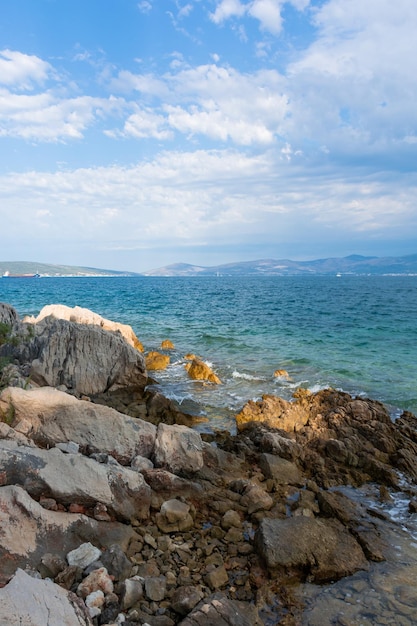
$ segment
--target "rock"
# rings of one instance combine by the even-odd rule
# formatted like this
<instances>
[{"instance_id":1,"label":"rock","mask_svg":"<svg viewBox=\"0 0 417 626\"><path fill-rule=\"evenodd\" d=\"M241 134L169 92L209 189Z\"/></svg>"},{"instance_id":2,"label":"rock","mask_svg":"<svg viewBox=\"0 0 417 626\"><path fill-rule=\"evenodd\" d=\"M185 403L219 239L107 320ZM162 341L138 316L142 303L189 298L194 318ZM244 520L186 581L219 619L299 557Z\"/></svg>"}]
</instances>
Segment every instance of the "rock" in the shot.
<instances>
[{"instance_id":1,"label":"rock","mask_svg":"<svg viewBox=\"0 0 417 626\"><path fill-rule=\"evenodd\" d=\"M181 586L175 590L171 597L171 606L175 612L183 616L187 615L203 598L203 593L200 588L193 586Z\"/></svg>"},{"instance_id":2,"label":"rock","mask_svg":"<svg viewBox=\"0 0 417 626\"><path fill-rule=\"evenodd\" d=\"M107 550L104 550L101 556L101 561L115 581L122 580L129 577L132 569L132 564L118 544L110 545Z\"/></svg>"},{"instance_id":3,"label":"rock","mask_svg":"<svg viewBox=\"0 0 417 626\"><path fill-rule=\"evenodd\" d=\"M11 306L5 303L0 303L0 324L4 324L8 326L12 327L19 322L19 317L16 310Z\"/></svg>"},{"instance_id":4,"label":"rock","mask_svg":"<svg viewBox=\"0 0 417 626\"><path fill-rule=\"evenodd\" d=\"M86 542L81 545L77 548L71 551L67 555L67 561L70 566L75 566L84 569L96 561L101 558L101 550L94 546L90 542Z\"/></svg>"},{"instance_id":5,"label":"rock","mask_svg":"<svg viewBox=\"0 0 417 626\"><path fill-rule=\"evenodd\" d=\"M140 455L137 455L132 459L130 467L136 471L140 472L144 469L152 469L154 466L153 462L149 459Z\"/></svg>"},{"instance_id":6,"label":"rock","mask_svg":"<svg viewBox=\"0 0 417 626\"><path fill-rule=\"evenodd\" d=\"M12 579L4 588L0 589L0 625L5 626L29 624L33 626L57 625L68 626L92 626L91 620L83 603L73 593L69 592L47 579L43 580L33 578L20 569L18 569Z\"/></svg>"},{"instance_id":7,"label":"rock","mask_svg":"<svg viewBox=\"0 0 417 626\"><path fill-rule=\"evenodd\" d=\"M177 476L163 469L155 468L156 469L143 470L142 473L147 483L151 488L153 492L152 498L154 503L154 498L159 497L159 508L163 502L171 497L180 496L186 498L197 498L202 496L204 492L203 488L200 484Z\"/></svg>"},{"instance_id":8,"label":"rock","mask_svg":"<svg viewBox=\"0 0 417 626\"><path fill-rule=\"evenodd\" d=\"M179 522L187 518L190 510L190 506L176 499L170 499L162 504L160 511L166 518L169 523L174 523Z\"/></svg>"},{"instance_id":9,"label":"rock","mask_svg":"<svg viewBox=\"0 0 417 626\"><path fill-rule=\"evenodd\" d=\"M164 598L166 593L166 581L165 576L160 576L156 577L151 577L145 578L145 591L146 595L149 600L157 602L161 602Z\"/></svg>"},{"instance_id":10,"label":"rock","mask_svg":"<svg viewBox=\"0 0 417 626\"><path fill-rule=\"evenodd\" d=\"M123 324L106 319L88 309L77 306L73 308L60 304L53 304L44 306L37 317L25 317L23 321L29 324L36 324L45 318L49 316L59 319L65 320L79 324L88 325L92 324L108 331L120 334L131 346L142 352L144 348L129 325Z\"/></svg>"},{"instance_id":11,"label":"rock","mask_svg":"<svg viewBox=\"0 0 417 626\"><path fill-rule=\"evenodd\" d=\"M80 448L79 444L69 441L71 442L57 443L55 446L63 452L64 452L68 454L78 454L79 452L79 448Z\"/></svg>"},{"instance_id":12,"label":"rock","mask_svg":"<svg viewBox=\"0 0 417 626\"><path fill-rule=\"evenodd\" d=\"M297 485L302 482L301 473L297 466L293 463L277 456L266 453L260 454L259 465L265 477L273 479L276 484L286 484Z\"/></svg>"},{"instance_id":13,"label":"rock","mask_svg":"<svg viewBox=\"0 0 417 626\"><path fill-rule=\"evenodd\" d=\"M292 571L308 576L309 581L322 582L336 580L344 576L348 576L361 569L367 569L367 562L363 552L358 543L339 521L333 520L312 518L300 516L286 519L263 519L255 536L255 543L257 550L272 574L281 569Z\"/></svg>"},{"instance_id":14,"label":"rock","mask_svg":"<svg viewBox=\"0 0 417 626\"><path fill-rule=\"evenodd\" d=\"M101 614L101 610L104 604L105 600L104 594L102 590L97 590L88 594L84 601L89 611L91 617L93 618Z\"/></svg>"},{"instance_id":15,"label":"rock","mask_svg":"<svg viewBox=\"0 0 417 626\"><path fill-rule=\"evenodd\" d=\"M221 384L221 381L208 365L202 361L196 358L194 358L191 362L186 364L185 368L189 375L193 380L201 380L216 384Z\"/></svg>"},{"instance_id":16,"label":"rock","mask_svg":"<svg viewBox=\"0 0 417 626\"><path fill-rule=\"evenodd\" d=\"M113 583L105 567L101 567L92 571L77 587L77 594L82 597L85 598L92 593L99 590L106 595L112 593L114 588Z\"/></svg>"},{"instance_id":17,"label":"rock","mask_svg":"<svg viewBox=\"0 0 417 626\"><path fill-rule=\"evenodd\" d=\"M161 341L161 349L170 350L174 349L175 347L174 343L170 340L168 339Z\"/></svg>"},{"instance_id":18,"label":"rock","mask_svg":"<svg viewBox=\"0 0 417 626\"><path fill-rule=\"evenodd\" d=\"M283 378L288 380L290 378L288 372L284 369L278 369L274 371L274 377Z\"/></svg>"},{"instance_id":19,"label":"rock","mask_svg":"<svg viewBox=\"0 0 417 626\"><path fill-rule=\"evenodd\" d=\"M162 370L166 369L170 362L170 356L160 353L156 351L150 351L146 356L145 362L147 370Z\"/></svg>"},{"instance_id":20,"label":"rock","mask_svg":"<svg viewBox=\"0 0 417 626\"><path fill-rule=\"evenodd\" d=\"M31 363L30 376L36 385L57 387L63 385L77 393L89 396L117 390L121 388L142 392L147 382L147 375L143 356L119 335L96 326L78 324L49 316L34 325L34 336L26 342L21 342L13 348L13 356L21 365Z\"/></svg>"},{"instance_id":21,"label":"rock","mask_svg":"<svg viewBox=\"0 0 417 626\"><path fill-rule=\"evenodd\" d=\"M265 510L269 510L273 505L273 500L269 494L263 489L259 485L249 482L246 486L240 500L240 504L247 509L249 515L258 511Z\"/></svg>"},{"instance_id":22,"label":"rock","mask_svg":"<svg viewBox=\"0 0 417 626\"><path fill-rule=\"evenodd\" d=\"M224 594L218 592L208 597L203 599L185 619L181 621L179 626L259 626L263 623L260 619L256 608L247 603L234 601L230 599Z\"/></svg>"},{"instance_id":23,"label":"rock","mask_svg":"<svg viewBox=\"0 0 417 626\"><path fill-rule=\"evenodd\" d=\"M63 392L49 387L27 390L16 388L5 389L0 396L0 411L7 411L12 407L14 417L13 425L16 432L24 434L43 447L52 446L61 443L75 442L84 450L110 454L121 463L127 465L137 455L149 457L154 449L156 434L155 426L147 422L124 415L111 408L77 399Z\"/></svg>"},{"instance_id":24,"label":"rock","mask_svg":"<svg viewBox=\"0 0 417 626\"><path fill-rule=\"evenodd\" d=\"M259 422L264 423L273 428L291 431L299 430L307 423L309 416L304 407L299 403L289 402L279 397L271 395L263 395L261 401L256 401L250 400L236 416L236 424L239 432L243 430L255 422Z\"/></svg>"},{"instance_id":25,"label":"rock","mask_svg":"<svg viewBox=\"0 0 417 626\"><path fill-rule=\"evenodd\" d=\"M143 595L143 587L141 579L136 577L125 579L121 584L120 589L121 603L121 607L123 610L127 610L134 606L142 599Z\"/></svg>"},{"instance_id":26,"label":"rock","mask_svg":"<svg viewBox=\"0 0 417 626\"><path fill-rule=\"evenodd\" d=\"M276 431L269 432L264 430L259 438L259 443L260 449L291 461L299 458L303 456L302 451L302 447L295 441L289 438L288 434L284 432L285 437L280 433Z\"/></svg>"},{"instance_id":27,"label":"rock","mask_svg":"<svg viewBox=\"0 0 417 626\"><path fill-rule=\"evenodd\" d=\"M229 578L226 570L223 564L219 566L214 568L206 574L205 579L206 584L213 590L220 589L218 588L225 586L229 582Z\"/></svg>"},{"instance_id":28,"label":"rock","mask_svg":"<svg viewBox=\"0 0 417 626\"><path fill-rule=\"evenodd\" d=\"M242 523L241 518L238 512L234 510L229 510L224 513L221 521L221 525L224 530L228 530L231 528L235 528L239 529L242 528Z\"/></svg>"},{"instance_id":29,"label":"rock","mask_svg":"<svg viewBox=\"0 0 417 626\"><path fill-rule=\"evenodd\" d=\"M145 519L148 515L152 492L141 474L126 467L102 464L81 455L66 455L56 448L45 450L18 445L12 441L6 441L0 447L0 471L5 472L4 484L21 484L35 500L44 494L65 505L75 502L88 506L95 506L97 502L103 504L119 519L129 520L134 518Z\"/></svg>"},{"instance_id":30,"label":"rock","mask_svg":"<svg viewBox=\"0 0 417 626\"><path fill-rule=\"evenodd\" d=\"M99 522L83 515L45 510L24 491L20 486L0 486L0 527L2 531L0 535L0 585L5 585L18 568L30 567L36 569L43 555L50 551L62 558L66 556L68 552L78 547L85 542L90 542L97 546L104 547L118 542L122 549L126 549L130 540L135 536L133 529L127 525L116 522Z\"/></svg>"},{"instance_id":31,"label":"rock","mask_svg":"<svg viewBox=\"0 0 417 626\"><path fill-rule=\"evenodd\" d=\"M158 427L154 451L153 460L156 467L162 468L174 473L194 473L203 467L204 462L203 457L203 444L200 434L184 426L178 425L168 425L160 423Z\"/></svg>"}]
</instances>

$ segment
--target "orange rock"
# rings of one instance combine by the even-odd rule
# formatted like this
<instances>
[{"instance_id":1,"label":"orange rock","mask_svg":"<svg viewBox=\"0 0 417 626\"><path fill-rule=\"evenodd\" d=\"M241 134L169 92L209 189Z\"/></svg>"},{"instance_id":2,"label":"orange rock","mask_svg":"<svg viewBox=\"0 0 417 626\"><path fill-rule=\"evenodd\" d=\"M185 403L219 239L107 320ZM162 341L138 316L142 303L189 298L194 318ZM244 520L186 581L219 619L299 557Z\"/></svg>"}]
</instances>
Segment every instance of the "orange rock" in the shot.
<instances>
[{"instance_id":1,"label":"orange rock","mask_svg":"<svg viewBox=\"0 0 417 626\"><path fill-rule=\"evenodd\" d=\"M150 351L146 356L145 362L147 370L164 370L169 365L170 361L170 356L162 354L156 351Z\"/></svg>"},{"instance_id":2,"label":"orange rock","mask_svg":"<svg viewBox=\"0 0 417 626\"><path fill-rule=\"evenodd\" d=\"M163 349L170 350L175 348L175 347L172 341L168 339L164 340L163 340L161 344L161 349Z\"/></svg>"},{"instance_id":3,"label":"orange rock","mask_svg":"<svg viewBox=\"0 0 417 626\"><path fill-rule=\"evenodd\" d=\"M280 377L284 378L289 379L290 377L287 371L283 369L276 369L274 373L274 377Z\"/></svg>"},{"instance_id":4,"label":"orange rock","mask_svg":"<svg viewBox=\"0 0 417 626\"><path fill-rule=\"evenodd\" d=\"M204 380L216 384L221 384L220 380L207 364L200 360L195 358L191 363L186 363L185 367L190 377L195 380Z\"/></svg>"}]
</instances>

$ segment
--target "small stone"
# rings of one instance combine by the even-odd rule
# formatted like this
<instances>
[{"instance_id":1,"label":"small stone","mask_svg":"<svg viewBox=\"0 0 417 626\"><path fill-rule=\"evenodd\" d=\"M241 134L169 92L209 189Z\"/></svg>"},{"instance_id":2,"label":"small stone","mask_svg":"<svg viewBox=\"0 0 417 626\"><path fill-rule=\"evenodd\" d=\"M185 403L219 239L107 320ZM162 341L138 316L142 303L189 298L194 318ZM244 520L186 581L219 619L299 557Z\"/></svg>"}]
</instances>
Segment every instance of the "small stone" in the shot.
<instances>
[{"instance_id":1,"label":"small stone","mask_svg":"<svg viewBox=\"0 0 417 626\"><path fill-rule=\"evenodd\" d=\"M129 577L131 572L132 564L118 544L114 544L104 551L101 558L103 565L114 579L116 581L122 580Z\"/></svg>"},{"instance_id":2,"label":"small stone","mask_svg":"<svg viewBox=\"0 0 417 626\"><path fill-rule=\"evenodd\" d=\"M145 579L145 589L146 595L148 599L157 602L159 602L164 599L166 592L166 580L165 576L161 576L157 577L151 577Z\"/></svg>"},{"instance_id":3,"label":"small stone","mask_svg":"<svg viewBox=\"0 0 417 626\"><path fill-rule=\"evenodd\" d=\"M206 574L205 579L206 583L212 590L220 588L228 583L229 581L228 575L224 566L224 564L214 569Z\"/></svg>"},{"instance_id":4,"label":"small stone","mask_svg":"<svg viewBox=\"0 0 417 626\"><path fill-rule=\"evenodd\" d=\"M89 542L82 544L77 549L70 551L67 555L67 561L69 565L74 565L84 569L89 565L100 558L102 553L98 548L94 546Z\"/></svg>"},{"instance_id":5,"label":"small stone","mask_svg":"<svg viewBox=\"0 0 417 626\"><path fill-rule=\"evenodd\" d=\"M114 588L113 583L108 573L106 568L102 567L91 572L77 587L77 593L85 598L94 591L101 590L105 594L112 593Z\"/></svg>"},{"instance_id":6,"label":"small stone","mask_svg":"<svg viewBox=\"0 0 417 626\"><path fill-rule=\"evenodd\" d=\"M86 597L84 602L89 610L91 618L93 618L101 614L101 609L104 604L104 593L100 590L92 592Z\"/></svg>"},{"instance_id":7,"label":"small stone","mask_svg":"<svg viewBox=\"0 0 417 626\"><path fill-rule=\"evenodd\" d=\"M77 566L73 565L67 567L56 575L55 582L59 585L68 590L69 590L77 583L82 580L82 575L83 569Z\"/></svg>"},{"instance_id":8,"label":"small stone","mask_svg":"<svg viewBox=\"0 0 417 626\"><path fill-rule=\"evenodd\" d=\"M240 516L238 512L234 510L228 510L223 516L221 521L221 525L224 530L229 530L231 527L240 528L242 527L242 522Z\"/></svg>"},{"instance_id":9,"label":"small stone","mask_svg":"<svg viewBox=\"0 0 417 626\"><path fill-rule=\"evenodd\" d=\"M47 510L56 511L58 510L58 506L56 500L52 498L46 497L41 497L39 500L39 504L45 509Z\"/></svg>"},{"instance_id":10,"label":"small stone","mask_svg":"<svg viewBox=\"0 0 417 626\"><path fill-rule=\"evenodd\" d=\"M68 441L70 442L57 443L56 446L59 449L63 452L69 454L78 454L79 452L79 444L76 443L72 441Z\"/></svg>"},{"instance_id":11,"label":"small stone","mask_svg":"<svg viewBox=\"0 0 417 626\"><path fill-rule=\"evenodd\" d=\"M67 567L66 563L59 555L47 553L42 556L41 560L41 564L45 569L45 576L53 579L61 572Z\"/></svg>"},{"instance_id":12,"label":"small stone","mask_svg":"<svg viewBox=\"0 0 417 626\"><path fill-rule=\"evenodd\" d=\"M154 537L148 533L147 532L144 536L144 542L148 545L155 549L157 549L157 543Z\"/></svg>"},{"instance_id":13,"label":"small stone","mask_svg":"<svg viewBox=\"0 0 417 626\"><path fill-rule=\"evenodd\" d=\"M121 606L122 610L127 610L132 607L136 604L142 599L143 595L143 586L140 577L133 577L135 578L126 579L121 585L120 590L121 602Z\"/></svg>"},{"instance_id":14,"label":"small stone","mask_svg":"<svg viewBox=\"0 0 417 626\"><path fill-rule=\"evenodd\" d=\"M165 501L162 505L160 511L166 518L169 523L175 523L185 519L189 513L190 509L190 506L176 499L170 499L172 500Z\"/></svg>"},{"instance_id":15,"label":"small stone","mask_svg":"<svg viewBox=\"0 0 417 626\"><path fill-rule=\"evenodd\" d=\"M93 511L94 518L98 521L111 521L111 517L107 511L107 507L102 503L97 503Z\"/></svg>"},{"instance_id":16,"label":"small stone","mask_svg":"<svg viewBox=\"0 0 417 626\"><path fill-rule=\"evenodd\" d=\"M70 513L77 514L84 514L86 513L86 509L85 506L82 505L77 503L71 503L68 508L68 510Z\"/></svg>"},{"instance_id":17,"label":"small stone","mask_svg":"<svg viewBox=\"0 0 417 626\"><path fill-rule=\"evenodd\" d=\"M182 615L187 615L202 599L204 595L200 589L194 586L183 586L176 589L171 598L171 605L174 611Z\"/></svg>"}]
</instances>

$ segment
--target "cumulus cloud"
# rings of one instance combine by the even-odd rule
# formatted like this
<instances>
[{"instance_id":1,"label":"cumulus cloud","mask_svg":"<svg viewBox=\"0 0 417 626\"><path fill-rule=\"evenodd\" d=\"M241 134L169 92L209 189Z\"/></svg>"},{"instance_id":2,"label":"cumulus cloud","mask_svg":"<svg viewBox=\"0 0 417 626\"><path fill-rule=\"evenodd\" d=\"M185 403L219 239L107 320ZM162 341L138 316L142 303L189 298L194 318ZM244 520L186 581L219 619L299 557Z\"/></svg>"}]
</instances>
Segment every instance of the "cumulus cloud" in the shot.
<instances>
[{"instance_id":1,"label":"cumulus cloud","mask_svg":"<svg viewBox=\"0 0 417 626\"><path fill-rule=\"evenodd\" d=\"M215 24L222 24L232 18L240 18L249 17L257 20L262 30L267 31L274 35L280 34L283 25L282 10L285 4L291 4L297 11L302 11L310 4L310 0L252 0L248 2L242 2L239 0L220 0L217 4L215 11L209 15Z\"/></svg>"},{"instance_id":2,"label":"cumulus cloud","mask_svg":"<svg viewBox=\"0 0 417 626\"><path fill-rule=\"evenodd\" d=\"M5 49L0 52L0 85L6 85L12 88L23 90L32 90L36 84L43 83L52 72L52 68L50 64L33 55L29 55L16 51Z\"/></svg>"}]
</instances>

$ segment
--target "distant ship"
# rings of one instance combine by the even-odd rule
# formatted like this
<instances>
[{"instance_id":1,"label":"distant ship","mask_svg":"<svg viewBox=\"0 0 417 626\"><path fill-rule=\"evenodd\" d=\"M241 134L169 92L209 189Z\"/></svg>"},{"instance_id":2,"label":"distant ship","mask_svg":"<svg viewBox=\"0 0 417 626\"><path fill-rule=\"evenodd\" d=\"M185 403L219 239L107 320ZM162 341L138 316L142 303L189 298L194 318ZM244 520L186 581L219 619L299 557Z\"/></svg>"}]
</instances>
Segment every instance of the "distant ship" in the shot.
<instances>
[{"instance_id":1,"label":"distant ship","mask_svg":"<svg viewBox=\"0 0 417 626\"><path fill-rule=\"evenodd\" d=\"M2 276L4 278L40 278L40 274L39 273L31 274L10 274L10 272L6 270Z\"/></svg>"}]
</instances>

